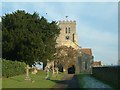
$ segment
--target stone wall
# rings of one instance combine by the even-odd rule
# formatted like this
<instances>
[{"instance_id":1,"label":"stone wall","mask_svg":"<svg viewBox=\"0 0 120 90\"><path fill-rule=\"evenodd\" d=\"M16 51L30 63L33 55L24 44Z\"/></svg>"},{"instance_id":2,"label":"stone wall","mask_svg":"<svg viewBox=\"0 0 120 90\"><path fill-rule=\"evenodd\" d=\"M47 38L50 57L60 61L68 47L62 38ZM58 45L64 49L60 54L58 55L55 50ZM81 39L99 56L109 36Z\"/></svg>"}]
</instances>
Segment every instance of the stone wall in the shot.
<instances>
[{"instance_id":1,"label":"stone wall","mask_svg":"<svg viewBox=\"0 0 120 90\"><path fill-rule=\"evenodd\" d=\"M93 57L84 53L82 53L82 56L80 53L76 62L76 72L77 74L81 73L92 74L92 67Z\"/></svg>"}]
</instances>

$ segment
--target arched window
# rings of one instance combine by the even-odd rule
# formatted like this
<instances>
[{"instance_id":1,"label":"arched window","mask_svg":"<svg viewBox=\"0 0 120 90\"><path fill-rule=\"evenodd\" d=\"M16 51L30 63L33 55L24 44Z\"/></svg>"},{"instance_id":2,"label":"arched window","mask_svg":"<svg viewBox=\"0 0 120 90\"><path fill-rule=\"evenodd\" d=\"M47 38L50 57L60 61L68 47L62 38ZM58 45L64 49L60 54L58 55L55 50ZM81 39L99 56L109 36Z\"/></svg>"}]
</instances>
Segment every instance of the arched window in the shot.
<instances>
[{"instance_id":1,"label":"arched window","mask_svg":"<svg viewBox=\"0 0 120 90\"><path fill-rule=\"evenodd\" d=\"M70 26L69 28L69 34L70 32Z\"/></svg>"},{"instance_id":2,"label":"arched window","mask_svg":"<svg viewBox=\"0 0 120 90\"><path fill-rule=\"evenodd\" d=\"M65 32L67 33L67 28L66 26Z\"/></svg>"}]
</instances>

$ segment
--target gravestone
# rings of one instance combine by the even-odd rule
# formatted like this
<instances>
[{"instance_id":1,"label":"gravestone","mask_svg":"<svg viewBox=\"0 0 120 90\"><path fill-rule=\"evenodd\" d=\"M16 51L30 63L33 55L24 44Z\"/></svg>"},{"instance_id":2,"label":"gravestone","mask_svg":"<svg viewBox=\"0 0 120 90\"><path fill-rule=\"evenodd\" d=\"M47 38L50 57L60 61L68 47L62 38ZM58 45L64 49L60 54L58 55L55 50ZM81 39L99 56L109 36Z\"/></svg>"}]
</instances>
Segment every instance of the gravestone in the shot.
<instances>
[{"instance_id":1,"label":"gravestone","mask_svg":"<svg viewBox=\"0 0 120 90\"><path fill-rule=\"evenodd\" d=\"M32 74L37 74L38 72L36 68L33 68Z\"/></svg>"},{"instance_id":2,"label":"gravestone","mask_svg":"<svg viewBox=\"0 0 120 90\"><path fill-rule=\"evenodd\" d=\"M48 67L47 66L45 72L46 70L46 75L45 79L48 80L50 80L50 74L49 76L50 72L50 71Z\"/></svg>"},{"instance_id":3,"label":"gravestone","mask_svg":"<svg viewBox=\"0 0 120 90\"><path fill-rule=\"evenodd\" d=\"M25 80L31 80L31 79L29 75L29 69L31 69L28 64L25 68L26 70L26 75Z\"/></svg>"}]
</instances>

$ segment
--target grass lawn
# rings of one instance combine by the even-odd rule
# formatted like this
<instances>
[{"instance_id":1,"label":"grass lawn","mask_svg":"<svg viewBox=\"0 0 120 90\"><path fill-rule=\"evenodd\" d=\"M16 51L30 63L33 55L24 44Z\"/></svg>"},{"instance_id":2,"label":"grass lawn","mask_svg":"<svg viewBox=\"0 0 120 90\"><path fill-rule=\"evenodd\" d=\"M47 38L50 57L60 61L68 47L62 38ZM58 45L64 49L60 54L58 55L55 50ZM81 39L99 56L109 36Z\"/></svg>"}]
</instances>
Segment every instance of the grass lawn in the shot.
<instances>
[{"instance_id":1,"label":"grass lawn","mask_svg":"<svg viewBox=\"0 0 120 90\"><path fill-rule=\"evenodd\" d=\"M77 74L78 81L80 88L83 88L85 84L85 81L82 79L87 75L83 74L79 74L78 76Z\"/></svg>"},{"instance_id":2,"label":"grass lawn","mask_svg":"<svg viewBox=\"0 0 120 90\"><path fill-rule=\"evenodd\" d=\"M2 89L2 78L0 78L0 90Z\"/></svg>"},{"instance_id":3,"label":"grass lawn","mask_svg":"<svg viewBox=\"0 0 120 90\"><path fill-rule=\"evenodd\" d=\"M113 88L108 84L104 83L104 82L94 78L94 77L91 76L93 75L83 74L79 74L78 77L79 84L80 88L108 88L112 90Z\"/></svg>"},{"instance_id":4,"label":"grass lawn","mask_svg":"<svg viewBox=\"0 0 120 90\"><path fill-rule=\"evenodd\" d=\"M47 80L45 79L46 73L43 71L39 71L36 75L30 74L30 76L32 80L30 81L25 81L24 78L25 80L25 75L21 75L7 78L2 78L2 88L49 88L53 87L56 83L52 81L53 80L61 80L61 79L64 75L64 73L60 73L57 77L53 77L51 73L50 74L50 78L51 80ZM35 82L32 82L33 81Z\"/></svg>"}]
</instances>

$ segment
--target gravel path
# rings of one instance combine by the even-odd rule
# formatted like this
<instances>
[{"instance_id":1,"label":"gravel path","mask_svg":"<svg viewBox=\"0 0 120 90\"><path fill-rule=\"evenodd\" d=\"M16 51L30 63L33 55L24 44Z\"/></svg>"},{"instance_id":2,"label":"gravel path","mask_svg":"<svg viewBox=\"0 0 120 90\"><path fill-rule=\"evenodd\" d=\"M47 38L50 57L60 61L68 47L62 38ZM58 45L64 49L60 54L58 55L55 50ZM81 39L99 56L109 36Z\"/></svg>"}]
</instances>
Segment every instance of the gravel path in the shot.
<instances>
[{"instance_id":1,"label":"gravel path","mask_svg":"<svg viewBox=\"0 0 120 90\"><path fill-rule=\"evenodd\" d=\"M78 77L73 74L68 74L64 76L62 80L58 81L53 81L57 83L52 89L52 90L56 90L57 88L57 90L61 88L63 89L61 90L65 90L71 88L79 88L79 87L77 78Z\"/></svg>"},{"instance_id":2,"label":"gravel path","mask_svg":"<svg viewBox=\"0 0 120 90\"><path fill-rule=\"evenodd\" d=\"M60 89L64 90L68 90L71 89L75 90L78 89L76 90L80 89L78 82L77 76L73 74L67 74L61 79L63 80L53 80L51 81L56 82L56 85L50 90L62 90ZM83 88L86 88L91 90L93 87L93 89L97 88L97 90L101 90L101 88L106 88L110 90L115 90L113 88L108 85L107 85L100 81L95 79L95 78L89 76L85 76L82 81L84 82L84 84Z\"/></svg>"}]
</instances>

